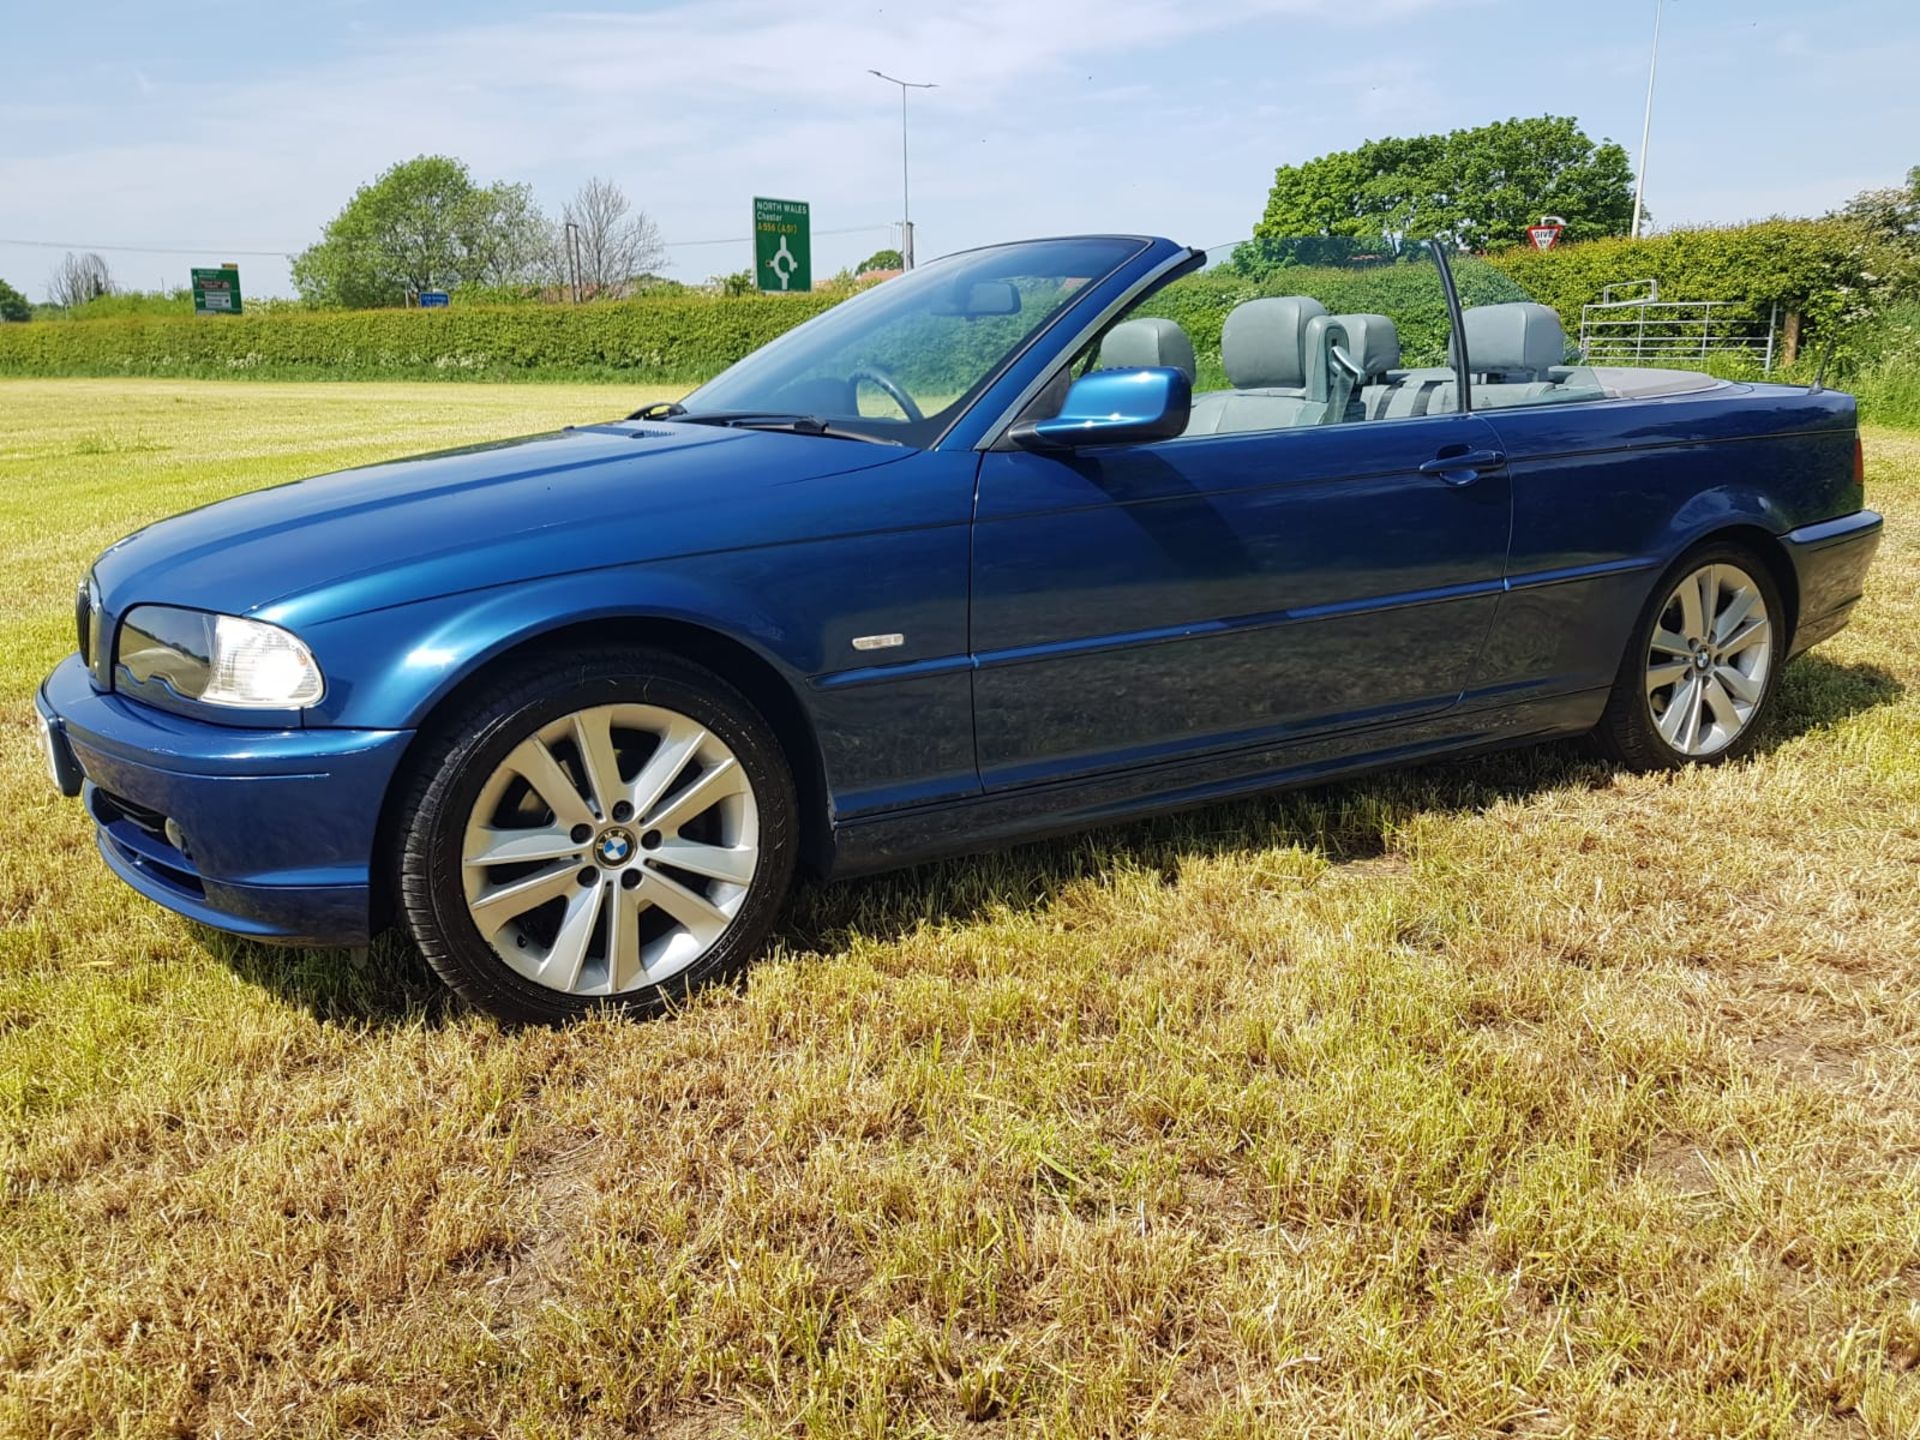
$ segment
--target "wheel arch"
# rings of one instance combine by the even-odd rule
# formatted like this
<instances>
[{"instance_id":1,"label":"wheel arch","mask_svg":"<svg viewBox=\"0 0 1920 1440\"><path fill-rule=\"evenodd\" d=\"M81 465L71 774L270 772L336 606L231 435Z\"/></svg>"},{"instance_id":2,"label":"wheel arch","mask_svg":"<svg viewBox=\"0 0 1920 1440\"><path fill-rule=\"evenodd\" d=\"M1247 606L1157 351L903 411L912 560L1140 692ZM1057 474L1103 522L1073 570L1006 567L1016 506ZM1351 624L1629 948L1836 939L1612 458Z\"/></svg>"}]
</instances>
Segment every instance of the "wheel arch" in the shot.
<instances>
[{"instance_id":1,"label":"wheel arch","mask_svg":"<svg viewBox=\"0 0 1920 1440\"><path fill-rule=\"evenodd\" d=\"M746 643L710 626L672 617L636 613L567 622L521 634L483 655L453 682L437 692L419 719L417 729L383 796L373 869L373 926L382 927L393 915L393 859L397 852L402 803L423 738L492 676L535 651L568 647L649 648L664 650L714 673L743 694L771 727L794 781L799 818L799 862L810 874L823 875L830 869L833 846L831 810L823 756L813 722L796 689L774 664Z\"/></svg>"},{"instance_id":2,"label":"wheel arch","mask_svg":"<svg viewBox=\"0 0 1920 1440\"><path fill-rule=\"evenodd\" d=\"M1786 642L1789 646L1799 618L1800 590L1796 568L1781 538L1794 528L1795 519L1772 493L1749 483L1736 481L1712 485L1691 494L1679 506L1668 523L1669 565L1702 546L1713 543L1733 543L1751 552L1767 566L1786 607Z\"/></svg>"},{"instance_id":3,"label":"wheel arch","mask_svg":"<svg viewBox=\"0 0 1920 1440\"><path fill-rule=\"evenodd\" d=\"M1723 543L1736 545L1752 554L1765 565L1780 594L1786 610L1782 648L1783 655L1790 649L1793 636L1798 624L1800 601L1798 575L1790 555L1780 537L1762 525L1742 522L1721 525L1694 536L1676 557L1675 561L1710 544Z\"/></svg>"}]
</instances>

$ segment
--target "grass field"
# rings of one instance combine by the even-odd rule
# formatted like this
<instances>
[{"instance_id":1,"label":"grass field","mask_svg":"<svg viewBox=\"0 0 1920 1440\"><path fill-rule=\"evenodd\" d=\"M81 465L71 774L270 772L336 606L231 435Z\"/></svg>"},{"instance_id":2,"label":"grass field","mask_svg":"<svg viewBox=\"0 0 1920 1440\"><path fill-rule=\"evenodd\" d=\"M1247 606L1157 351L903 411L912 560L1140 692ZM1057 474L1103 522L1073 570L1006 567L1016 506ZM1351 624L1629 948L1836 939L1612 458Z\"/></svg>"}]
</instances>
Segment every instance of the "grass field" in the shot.
<instances>
[{"instance_id":1,"label":"grass field","mask_svg":"<svg viewBox=\"0 0 1920 1440\"><path fill-rule=\"evenodd\" d=\"M1891 520L1874 586L1852 630L1793 665L1759 755L1735 768L1654 778L1615 774L1567 746L1431 767L802 894L768 964L669 1022L512 1034L445 1005L406 946L386 940L365 957L261 950L194 929L108 879L76 805L51 794L29 724L32 686L71 644L70 591L90 555L147 518L324 466L621 412L654 395L602 388L0 381L0 781L16 799L0 869L0 1432L22 1435L704 1435L1914 1437L1920 1425L1920 436L1881 430L1869 436L1869 497Z\"/></svg>"}]
</instances>

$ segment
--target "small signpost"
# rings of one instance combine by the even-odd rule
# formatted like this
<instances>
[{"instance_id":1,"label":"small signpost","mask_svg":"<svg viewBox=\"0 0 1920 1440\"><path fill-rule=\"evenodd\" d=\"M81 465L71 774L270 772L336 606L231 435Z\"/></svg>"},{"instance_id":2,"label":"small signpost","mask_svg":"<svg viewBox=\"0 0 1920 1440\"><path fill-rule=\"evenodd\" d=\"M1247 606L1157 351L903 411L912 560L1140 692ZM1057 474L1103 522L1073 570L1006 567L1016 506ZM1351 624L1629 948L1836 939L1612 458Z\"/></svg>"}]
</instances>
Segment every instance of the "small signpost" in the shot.
<instances>
[{"instance_id":1,"label":"small signpost","mask_svg":"<svg viewBox=\"0 0 1920 1440\"><path fill-rule=\"evenodd\" d=\"M444 308L448 306L450 298L448 292L439 290L426 290L419 293L418 302L420 308Z\"/></svg>"},{"instance_id":2,"label":"small signpost","mask_svg":"<svg viewBox=\"0 0 1920 1440\"><path fill-rule=\"evenodd\" d=\"M191 273L191 285L195 314L242 314L242 297L237 266L230 263L218 268L192 268Z\"/></svg>"},{"instance_id":3,"label":"small signpost","mask_svg":"<svg viewBox=\"0 0 1920 1440\"><path fill-rule=\"evenodd\" d=\"M755 280L758 290L774 292L802 292L811 290L810 207L808 202L754 197Z\"/></svg>"},{"instance_id":4,"label":"small signpost","mask_svg":"<svg viewBox=\"0 0 1920 1440\"><path fill-rule=\"evenodd\" d=\"M1542 217L1539 224L1527 228L1528 239L1536 249L1544 251L1554 248L1564 228L1564 222L1559 216L1547 215Z\"/></svg>"}]
</instances>

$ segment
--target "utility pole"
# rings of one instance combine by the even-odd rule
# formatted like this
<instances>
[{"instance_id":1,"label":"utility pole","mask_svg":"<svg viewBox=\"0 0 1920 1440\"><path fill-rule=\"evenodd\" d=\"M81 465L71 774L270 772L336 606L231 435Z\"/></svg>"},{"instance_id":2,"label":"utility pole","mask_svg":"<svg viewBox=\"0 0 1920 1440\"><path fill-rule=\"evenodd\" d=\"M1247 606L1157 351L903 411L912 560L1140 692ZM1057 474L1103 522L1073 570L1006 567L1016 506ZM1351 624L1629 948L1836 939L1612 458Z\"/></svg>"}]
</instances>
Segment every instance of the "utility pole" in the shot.
<instances>
[{"instance_id":1,"label":"utility pole","mask_svg":"<svg viewBox=\"0 0 1920 1440\"><path fill-rule=\"evenodd\" d=\"M939 88L935 82L912 82L901 80L874 69L869 69L868 73L900 87L901 99L901 121L903 210L901 224L901 250L903 270L914 269L913 230L910 215L910 196L908 162L907 109L907 91L914 88L923 89Z\"/></svg>"},{"instance_id":2,"label":"utility pole","mask_svg":"<svg viewBox=\"0 0 1920 1440\"><path fill-rule=\"evenodd\" d=\"M1646 168L1657 71L1658 49L1664 0L1656 0L1656 14L1643 123L1643 128L1635 190L1632 222L1630 234L1636 240L1640 238Z\"/></svg>"},{"instance_id":3,"label":"utility pole","mask_svg":"<svg viewBox=\"0 0 1920 1440\"><path fill-rule=\"evenodd\" d=\"M576 304L580 303L580 275L578 241L578 225L569 219L564 224L568 256L571 295L572 303Z\"/></svg>"}]
</instances>

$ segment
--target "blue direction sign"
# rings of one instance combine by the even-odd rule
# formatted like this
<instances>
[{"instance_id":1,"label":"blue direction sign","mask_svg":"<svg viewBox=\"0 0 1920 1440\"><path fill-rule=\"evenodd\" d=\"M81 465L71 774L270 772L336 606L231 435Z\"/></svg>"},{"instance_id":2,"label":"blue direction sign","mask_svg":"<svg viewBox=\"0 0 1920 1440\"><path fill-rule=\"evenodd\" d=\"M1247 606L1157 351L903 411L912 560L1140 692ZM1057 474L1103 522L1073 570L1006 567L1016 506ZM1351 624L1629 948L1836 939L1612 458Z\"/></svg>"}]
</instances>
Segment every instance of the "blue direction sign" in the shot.
<instances>
[{"instance_id":1,"label":"blue direction sign","mask_svg":"<svg viewBox=\"0 0 1920 1440\"><path fill-rule=\"evenodd\" d=\"M418 302L421 308L446 308L449 304L449 296L448 292L436 290L421 291L418 297Z\"/></svg>"}]
</instances>

